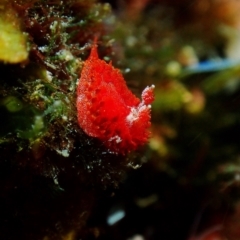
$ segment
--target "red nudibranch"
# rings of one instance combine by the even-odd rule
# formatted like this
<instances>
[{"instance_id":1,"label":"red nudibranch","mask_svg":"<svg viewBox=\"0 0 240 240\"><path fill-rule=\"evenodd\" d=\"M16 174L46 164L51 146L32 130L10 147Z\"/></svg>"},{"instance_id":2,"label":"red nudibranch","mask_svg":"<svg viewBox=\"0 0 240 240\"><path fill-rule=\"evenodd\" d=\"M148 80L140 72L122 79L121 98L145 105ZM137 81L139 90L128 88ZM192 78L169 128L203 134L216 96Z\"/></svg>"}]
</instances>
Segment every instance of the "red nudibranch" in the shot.
<instances>
[{"instance_id":1,"label":"red nudibranch","mask_svg":"<svg viewBox=\"0 0 240 240\"><path fill-rule=\"evenodd\" d=\"M92 48L89 58L85 61L77 87L77 112L78 122L83 131L90 136L100 139L109 150L116 153L124 154L133 150L146 143L149 137L150 115L151 103L153 102L154 98L153 92L154 86L146 87L142 93L142 101L132 94L132 92L128 89L125 81L120 71L112 66L112 64L99 59L97 51L97 46L95 42Z\"/></svg>"}]
</instances>

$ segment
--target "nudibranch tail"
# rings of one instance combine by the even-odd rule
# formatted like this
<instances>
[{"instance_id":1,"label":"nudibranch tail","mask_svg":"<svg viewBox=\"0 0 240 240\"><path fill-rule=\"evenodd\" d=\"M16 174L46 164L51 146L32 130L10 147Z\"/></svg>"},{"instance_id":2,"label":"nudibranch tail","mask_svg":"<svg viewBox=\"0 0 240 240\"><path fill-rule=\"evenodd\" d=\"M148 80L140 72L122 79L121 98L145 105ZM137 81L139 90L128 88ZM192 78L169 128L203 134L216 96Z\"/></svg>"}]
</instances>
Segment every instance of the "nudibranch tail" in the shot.
<instances>
[{"instance_id":1,"label":"nudibranch tail","mask_svg":"<svg viewBox=\"0 0 240 240\"><path fill-rule=\"evenodd\" d=\"M90 136L100 139L109 150L116 153L124 154L135 149L140 146L146 143L149 137L150 118L151 104L154 100L154 96L153 92L154 86L146 87L142 93L142 101L132 94L132 92L128 89L125 81L120 71L104 61L98 58L97 44L95 43L92 48L89 58L85 62L81 74L77 88L77 102L78 122L83 131Z\"/></svg>"}]
</instances>

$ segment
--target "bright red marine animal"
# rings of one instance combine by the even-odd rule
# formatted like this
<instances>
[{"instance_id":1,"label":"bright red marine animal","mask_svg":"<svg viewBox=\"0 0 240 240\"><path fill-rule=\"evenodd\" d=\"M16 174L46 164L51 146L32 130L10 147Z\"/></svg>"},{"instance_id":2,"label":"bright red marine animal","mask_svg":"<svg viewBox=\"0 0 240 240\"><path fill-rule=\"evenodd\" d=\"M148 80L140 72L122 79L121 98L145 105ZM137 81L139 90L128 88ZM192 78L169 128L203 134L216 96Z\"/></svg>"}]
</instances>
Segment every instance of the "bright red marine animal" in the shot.
<instances>
[{"instance_id":1,"label":"bright red marine animal","mask_svg":"<svg viewBox=\"0 0 240 240\"><path fill-rule=\"evenodd\" d=\"M129 152L146 143L149 137L150 115L151 104L154 99L153 91L154 85L150 87L146 87L142 93L142 101L132 94L132 92L128 89L125 81L120 71L112 66L112 64L99 59L97 51L97 45L93 44L89 58L85 61L77 87L77 110L78 122L83 131L90 136L100 139L108 149L112 152L123 154Z\"/></svg>"}]
</instances>

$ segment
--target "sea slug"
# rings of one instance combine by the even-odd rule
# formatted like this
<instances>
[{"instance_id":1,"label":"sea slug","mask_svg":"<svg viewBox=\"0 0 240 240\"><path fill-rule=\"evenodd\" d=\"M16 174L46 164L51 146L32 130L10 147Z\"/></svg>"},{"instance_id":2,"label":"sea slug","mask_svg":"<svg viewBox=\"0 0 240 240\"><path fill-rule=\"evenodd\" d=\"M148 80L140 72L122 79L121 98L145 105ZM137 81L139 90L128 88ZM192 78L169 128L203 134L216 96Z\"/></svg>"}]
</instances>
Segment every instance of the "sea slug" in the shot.
<instances>
[{"instance_id":1,"label":"sea slug","mask_svg":"<svg viewBox=\"0 0 240 240\"><path fill-rule=\"evenodd\" d=\"M146 87L142 93L142 101L134 95L132 93L128 88L124 79L120 71L113 67L111 63L107 63L98 57L97 47L96 43L92 46L90 55L84 63L79 81L77 87L77 111L78 123L85 133L102 141L105 146L112 152L122 154L129 152L146 143L149 137L150 117L151 103L153 102L154 98L153 92L154 86Z\"/></svg>"}]
</instances>

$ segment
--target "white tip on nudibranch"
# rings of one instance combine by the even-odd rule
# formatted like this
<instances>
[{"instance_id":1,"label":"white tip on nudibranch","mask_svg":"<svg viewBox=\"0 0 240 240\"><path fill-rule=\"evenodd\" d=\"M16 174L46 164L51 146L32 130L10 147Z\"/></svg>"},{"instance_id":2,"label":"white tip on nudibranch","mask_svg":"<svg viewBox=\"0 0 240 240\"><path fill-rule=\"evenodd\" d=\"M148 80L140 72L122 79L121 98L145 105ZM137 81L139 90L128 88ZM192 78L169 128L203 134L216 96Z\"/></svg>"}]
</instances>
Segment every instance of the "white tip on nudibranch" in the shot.
<instances>
[{"instance_id":1,"label":"white tip on nudibranch","mask_svg":"<svg viewBox=\"0 0 240 240\"><path fill-rule=\"evenodd\" d=\"M151 85L150 87L148 86L144 89L141 96L142 96L142 105L148 105L152 103L154 99L153 89L155 88L155 85Z\"/></svg>"},{"instance_id":2,"label":"white tip on nudibranch","mask_svg":"<svg viewBox=\"0 0 240 240\"><path fill-rule=\"evenodd\" d=\"M114 135L116 136L112 137L107 141L115 141L118 145L118 143L122 142L122 140L118 135Z\"/></svg>"}]
</instances>

